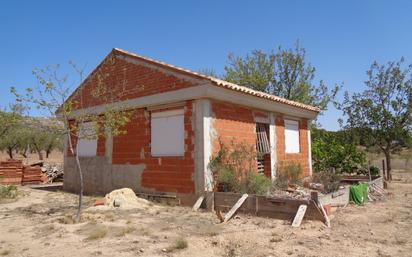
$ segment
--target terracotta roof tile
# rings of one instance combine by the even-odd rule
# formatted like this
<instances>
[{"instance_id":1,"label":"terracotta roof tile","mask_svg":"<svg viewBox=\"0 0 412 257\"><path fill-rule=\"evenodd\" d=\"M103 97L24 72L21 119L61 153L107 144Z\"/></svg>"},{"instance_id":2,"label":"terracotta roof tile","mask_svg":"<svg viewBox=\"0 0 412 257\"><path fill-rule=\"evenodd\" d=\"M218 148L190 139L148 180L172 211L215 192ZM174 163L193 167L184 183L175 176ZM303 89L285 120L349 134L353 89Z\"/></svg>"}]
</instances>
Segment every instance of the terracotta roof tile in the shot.
<instances>
[{"instance_id":1,"label":"terracotta roof tile","mask_svg":"<svg viewBox=\"0 0 412 257\"><path fill-rule=\"evenodd\" d=\"M320 108L297 102L293 101L273 95L269 94L242 86L232 83L213 77L209 76L173 65L146 57L117 48L112 49L115 53L119 53L125 55L135 58L140 59L153 64L158 65L169 68L182 73L202 79L208 80L217 86L240 92L259 97L277 102L316 112L320 112Z\"/></svg>"}]
</instances>

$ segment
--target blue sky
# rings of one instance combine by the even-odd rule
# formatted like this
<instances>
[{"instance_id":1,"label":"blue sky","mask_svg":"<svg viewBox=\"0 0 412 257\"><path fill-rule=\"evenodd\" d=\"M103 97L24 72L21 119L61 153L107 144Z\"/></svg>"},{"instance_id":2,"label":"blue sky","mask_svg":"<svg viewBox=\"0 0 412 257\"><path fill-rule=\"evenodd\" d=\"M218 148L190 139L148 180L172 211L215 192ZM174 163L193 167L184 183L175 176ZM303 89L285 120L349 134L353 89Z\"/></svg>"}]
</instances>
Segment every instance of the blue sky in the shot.
<instances>
[{"instance_id":1,"label":"blue sky","mask_svg":"<svg viewBox=\"0 0 412 257\"><path fill-rule=\"evenodd\" d=\"M412 63L412 1L239 1L45 1L2 1L0 5L0 105L5 106L13 99L8 90L11 85L20 89L37 84L31 72L34 68L54 64L63 64L70 60L82 66L86 65L87 72L94 68L110 51L114 46L190 69L195 70L210 68L222 74L229 52L239 55L244 55L254 49L270 50L280 45L286 48L292 47L297 38L307 51L307 59L317 70L317 79L321 79L331 86L337 83L344 83L344 90L355 92L363 89L367 69L374 60L384 63L405 56L407 63ZM334 130L339 128L337 120L342 114L331 107L319 121L324 128Z\"/></svg>"}]
</instances>

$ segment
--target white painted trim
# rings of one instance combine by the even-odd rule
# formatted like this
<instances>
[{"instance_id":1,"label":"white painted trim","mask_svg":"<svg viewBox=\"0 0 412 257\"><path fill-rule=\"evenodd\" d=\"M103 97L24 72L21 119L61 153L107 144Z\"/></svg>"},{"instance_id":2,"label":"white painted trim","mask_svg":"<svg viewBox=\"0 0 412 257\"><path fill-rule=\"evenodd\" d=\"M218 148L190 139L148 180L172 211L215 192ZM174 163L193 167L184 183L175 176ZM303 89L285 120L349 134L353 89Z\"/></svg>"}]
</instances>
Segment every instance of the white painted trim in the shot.
<instances>
[{"instance_id":1,"label":"white painted trim","mask_svg":"<svg viewBox=\"0 0 412 257\"><path fill-rule=\"evenodd\" d=\"M198 99L204 97L206 93L207 86L203 85L196 86L167 92L151 95L108 104L104 104L100 105L73 111L71 117L75 117L79 115L86 114L95 114L104 113L108 107L113 109L114 108L118 108L122 110L127 109L131 109L147 107L154 106L188 100L193 99Z\"/></svg>"},{"instance_id":2,"label":"white painted trim","mask_svg":"<svg viewBox=\"0 0 412 257\"><path fill-rule=\"evenodd\" d=\"M254 121L257 123L269 124L270 122L271 121L267 118L259 117L254 117Z\"/></svg>"},{"instance_id":3,"label":"white painted trim","mask_svg":"<svg viewBox=\"0 0 412 257\"><path fill-rule=\"evenodd\" d=\"M184 108L184 107L186 104L185 100L180 102L176 102L174 103L159 105L146 107L147 111L156 111L168 109L179 108Z\"/></svg>"},{"instance_id":4,"label":"white painted trim","mask_svg":"<svg viewBox=\"0 0 412 257\"><path fill-rule=\"evenodd\" d=\"M108 104L105 104L74 111L72 112L71 119L82 114L93 114L104 113L108 106L110 108L129 109L140 108L153 106L172 103L181 101L205 98L209 98L231 103L242 106L254 109L268 111L278 113L295 117L312 119L316 117L317 113L296 107L250 95L215 86L210 83L200 85L168 92L151 95Z\"/></svg>"},{"instance_id":5,"label":"white painted trim","mask_svg":"<svg viewBox=\"0 0 412 257\"><path fill-rule=\"evenodd\" d=\"M309 120L307 121L307 125L308 147L308 159L309 171L309 175L312 176L313 172L312 162L312 158L311 141L311 132L310 130L311 120Z\"/></svg>"},{"instance_id":6,"label":"white painted trim","mask_svg":"<svg viewBox=\"0 0 412 257\"><path fill-rule=\"evenodd\" d=\"M178 109L176 110L160 111L156 112L152 112L151 115L152 118L168 117L173 116L184 115L184 110L182 109Z\"/></svg>"},{"instance_id":7,"label":"white painted trim","mask_svg":"<svg viewBox=\"0 0 412 257\"><path fill-rule=\"evenodd\" d=\"M270 148L271 170L271 177L272 181L276 179L277 158L277 149L276 145L277 141L276 136L276 132L275 117L274 113L270 113L269 116L269 122L270 120L269 129L269 134Z\"/></svg>"},{"instance_id":8,"label":"white painted trim","mask_svg":"<svg viewBox=\"0 0 412 257\"><path fill-rule=\"evenodd\" d=\"M209 163L212 157L212 134L211 128L212 124L211 109L211 105L210 100L206 100L202 101L203 107L203 134L204 138L203 149L203 158L204 167L203 165L204 175L204 179L205 191L212 191L213 189L213 176L211 171L209 167Z\"/></svg>"},{"instance_id":9,"label":"white painted trim","mask_svg":"<svg viewBox=\"0 0 412 257\"><path fill-rule=\"evenodd\" d=\"M205 180L204 169L203 147L204 143L203 128L203 102L202 104L203 99L199 99L194 101L193 108L194 125L194 161L195 167L194 172L195 192L198 193L203 193L205 188L204 184Z\"/></svg>"}]
</instances>

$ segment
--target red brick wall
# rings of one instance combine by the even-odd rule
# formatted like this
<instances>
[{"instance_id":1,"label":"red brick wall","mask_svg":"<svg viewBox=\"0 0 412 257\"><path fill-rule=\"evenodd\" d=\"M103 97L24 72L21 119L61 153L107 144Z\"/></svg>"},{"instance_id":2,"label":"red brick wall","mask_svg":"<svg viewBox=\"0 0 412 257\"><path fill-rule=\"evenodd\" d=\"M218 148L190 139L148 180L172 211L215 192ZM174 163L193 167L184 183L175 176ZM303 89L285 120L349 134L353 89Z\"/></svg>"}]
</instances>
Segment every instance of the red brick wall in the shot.
<instances>
[{"instance_id":1,"label":"red brick wall","mask_svg":"<svg viewBox=\"0 0 412 257\"><path fill-rule=\"evenodd\" d=\"M192 126L192 102L188 101L185 107L185 130L186 134L185 145L185 155L181 157L173 157L151 158L150 153L150 114L142 109L135 110L132 120L126 127L127 134L113 138L112 160L114 164L145 164L146 168L142 176L141 186L159 191L169 192L190 193L194 192L194 182L192 178L194 170L193 152L194 148L193 141L194 134ZM82 89L77 91L71 99L78 103L82 102L83 108L121 100L125 100L171 91L191 87L193 83L165 73L153 68L132 63L110 56L90 75L83 85ZM105 137L99 137L97 144L97 156L105 156ZM96 88L102 89L97 97L92 95ZM74 136L72 140L75 146L76 140Z\"/></svg>"},{"instance_id":2,"label":"red brick wall","mask_svg":"<svg viewBox=\"0 0 412 257\"><path fill-rule=\"evenodd\" d=\"M146 188L153 189L157 191L164 192L193 193L195 191L193 178L194 170L194 161L193 157L194 143L194 133L192 125L192 117L193 115L192 102L188 101L185 106L184 120L185 134L185 152L184 156L176 157L151 157L150 140L151 140L150 117L150 113L142 109L135 110L131 121L126 127L127 134L119 136L113 137L113 151L112 160L113 164L145 164L146 166L142 176L141 185Z\"/></svg>"},{"instance_id":3,"label":"red brick wall","mask_svg":"<svg viewBox=\"0 0 412 257\"><path fill-rule=\"evenodd\" d=\"M228 103L212 101L212 112L214 115L213 123L213 128L216 134L216 137L213 142L212 147L212 154L216 155L220 149L220 145L222 142L225 146L230 148L232 142L236 144L245 144L256 147L256 124L254 120L253 111L246 108ZM257 169L257 163L255 160L251 163L250 161L246 160L242 166L247 167L251 166ZM238 174L241 176L245 174ZM238 170L244 170L243 168Z\"/></svg>"},{"instance_id":4,"label":"red brick wall","mask_svg":"<svg viewBox=\"0 0 412 257\"><path fill-rule=\"evenodd\" d=\"M271 173L271 161L270 154L266 154L263 156L264 162L264 173L266 177L271 178L272 174Z\"/></svg>"},{"instance_id":5,"label":"red brick wall","mask_svg":"<svg viewBox=\"0 0 412 257\"><path fill-rule=\"evenodd\" d=\"M219 141L220 140L226 144L228 144L233 140L239 142L245 142L252 145L256 145L256 123L253 117L258 117L265 118L266 116L257 111L227 103L212 101L212 111L215 116L213 123L213 127L217 135L217 137L213 143L213 154L216 154L220 150ZM300 163L303 171L303 176L309 176L308 147L307 124L307 120L302 118L299 122L300 146L300 153L289 154L285 153L284 120L282 116L277 116L276 121L276 149L278 169L283 165L289 161L294 161ZM270 155L264 155L264 161L265 165L264 174L269 177L271 176L271 170Z\"/></svg>"},{"instance_id":6,"label":"red brick wall","mask_svg":"<svg viewBox=\"0 0 412 257\"><path fill-rule=\"evenodd\" d=\"M99 128L101 131L99 132L99 136L97 140L97 151L96 155L99 156L105 156L105 145L106 139L104 135L104 117L102 114L100 117L99 124Z\"/></svg>"},{"instance_id":7,"label":"red brick wall","mask_svg":"<svg viewBox=\"0 0 412 257\"><path fill-rule=\"evenodd\" d=\"M213 143L213 151L214 153L218 152L220 148L219 141L220 140L225 144L230 144L232 140L239 142L243 142L252 145L256 145L256 124L254 120L253 111L249 109L231 104L230 103L218 102L212 101L212 111L214 114L213 127L217 134L217 138Z\"/></svg>"},{"instance_id":8,"label":"red brick wall","mask_svg":"<svg viewBox=\"0 0 412 257\"><path fill-rule=\"evenodd\" d=\"M300 153L285 153L285 149L284 118L281 116L277 116L276 121L276 125L277 153L278 169L282 170L282 165L284 165L288 162L292 161L300 163L303 171L303 176L309 176L308 147L308 135L307 120L303 119L299 121Z\"/></svg>"},{"instance_id":9,"label":"red brick wall","mask_svg":"<svg viewBox=\"0 0 412 257\"><path fill-rule=\"evenodd\" d=\"M71 99L78 103L82 101L84 107L92 106L120 100L124 100L176 90L193 86L192 82L187 81L167 74L156 69L128 62L127 61L109 56L89 77L85 82L81 90L78 90ZM102 89L97 97L92 95L96 91L96 87Z\"/></svg>"}]
</instances>

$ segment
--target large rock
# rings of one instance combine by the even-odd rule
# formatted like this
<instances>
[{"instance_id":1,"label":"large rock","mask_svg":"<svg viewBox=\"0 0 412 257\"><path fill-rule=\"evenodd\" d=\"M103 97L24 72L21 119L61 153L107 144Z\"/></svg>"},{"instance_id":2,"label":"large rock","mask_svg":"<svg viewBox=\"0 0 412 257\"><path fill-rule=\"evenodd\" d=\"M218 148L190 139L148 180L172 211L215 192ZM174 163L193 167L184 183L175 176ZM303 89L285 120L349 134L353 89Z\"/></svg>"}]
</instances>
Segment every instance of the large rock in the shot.
<instances>
[{"instance_id":1,"label":"large rock","mask_svg":"<svg viewBox=\"0 0 412 257\"><path fill-rule=\"evenodd\" d=\"M118 189L111 192L105 196L105 205L112 207L116 207L128 209L131 208L139 208L141 209L149 207L151 205L149 201L141 198L137 197L133 190L129 188L121 188L123 189Z\"/></svg>"}]
</instances>

